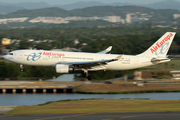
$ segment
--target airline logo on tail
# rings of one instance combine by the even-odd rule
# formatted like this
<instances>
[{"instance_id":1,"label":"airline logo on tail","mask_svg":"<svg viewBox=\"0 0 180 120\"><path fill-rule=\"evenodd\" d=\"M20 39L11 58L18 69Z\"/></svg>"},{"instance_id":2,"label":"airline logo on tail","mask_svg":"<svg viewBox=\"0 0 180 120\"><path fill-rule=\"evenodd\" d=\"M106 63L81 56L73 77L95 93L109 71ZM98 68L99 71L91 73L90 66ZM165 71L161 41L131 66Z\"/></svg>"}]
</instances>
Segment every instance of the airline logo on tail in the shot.
<instances>
[{"instance_id":1,"label":"airline logo on tail","mask_svg":"<svg viewBox=\"0 0 180 120\"><path fill-rule=\"evenodd\" d=\"M157 44L150 49L152 53L152 55L155 52L156 55L157 55L161 53L162 54L166 53L169 48L169 42L167 42L169 40L171 39L171 37L173 37L173 34L172 33L169 33L170 34L165 37L165 38L161 41L156 43ZM158 48L162 48L160 50L159 53L157 53ZM167 43L166 42L167 42ZM166 43L166 44L165 44Z\"/></svg>"}]
</instances>

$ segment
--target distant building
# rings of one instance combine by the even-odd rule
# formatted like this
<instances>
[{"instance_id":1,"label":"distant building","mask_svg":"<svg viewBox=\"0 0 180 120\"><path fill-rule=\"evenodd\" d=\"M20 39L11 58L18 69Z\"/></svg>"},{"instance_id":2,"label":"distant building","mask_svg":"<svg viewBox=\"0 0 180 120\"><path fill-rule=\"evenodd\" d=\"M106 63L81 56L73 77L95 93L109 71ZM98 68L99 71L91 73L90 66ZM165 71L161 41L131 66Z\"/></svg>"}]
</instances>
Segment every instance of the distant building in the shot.
<instances>
[{"instance_id":1,"label":"distant building","mask_svg":"<svg viewBox=\"0 0 180 120\"><path fill-rule=\"evenodd\" d=\"M125 20L123 19L121 19L121 23L124 24L125 24Z\"/></svg>"},{"instance_id":2,"label":"distant building","mask_svg":"<svg viewBox=\"0 0 180 120\"><path fill-rule=\"evenodd\" d=\"M117 22L121 22L121 17L119 16L111 16L99 17L93 16L95 17L79 17L81 16L67 17L63 18L59 17L40 17L39 15L39 17L29 20L29 22L34 23L40 22L45 23L53 23L55 24L68 23L71 21L75 21L88 20L103 20L115 23Z\"/></svg>"},{"instance_id":3,"label":"distant building","mask_svg":"<svg viewBox=\"0 0 180 120\"><path fill-rule=\"evenodd\" d=\"M33 41L35 40L33 39L28 39L28 41L32 42Z\"/></svg>"},{"instance_id":4,"label":"distant building","mask_svg":"<svg viewBox=\"0 0 180 120\"><path fill-rule=\"evenodd\" d=\"M74 42L75 46L76 45L80 43L78 39L75 39Z\"/></svg>"},{"instance_id":5,"label":"distant building","mask_svg":"<svg viewBox=\"0 0 180 120\"><path fill-rule=\"evenodd\" d=\"M10 45L11 43L11 39L5 38L3 38L2 41L2 45Z\"/></svg>"},{"instance_id":6,"label":"distant building","mask_svg":"<svg viewBox=\"0 0 180 120\"><path fill-rule=\"evenodd\" d=\"M34 23L40 22L47 23L61 24L62 23L69 23L69 21L62 19L64 18L58 17L39 17L35 18L29 21L29 22Z\"/></svg>"},{"instance_id":7,"label":"distant building","mask_svg":"<svg viewBox=\"0 0 180 120\"><path fill-rule=\"evenodd\" d=\"M121 17L119 16L106 16L106 21L116 23L117 22L121 22Z\"/></svg>"},{"instance_id":8,"label":"distant building","mask_svg":"<svg viewBox=\"0 0 180 120\"><path fill-rule=\"evenodd\" d=\"M29 18L30 17L24 17L20 18L12 18L4 19L0 19L0 24L6 24L10 22L23 22Z\"/></svg>"},{"instance_id":9,"label":"distant building","mask_svg":"<svg viewBox=\"0 0 180 120\"><path fill-rule=\"evenodd\" d=\"M131 20L134 21L145 21L150 19L148 18L144 18L132 17Z\"/></svg>"},{"instance_id":10,"label":"distant building","mask_svg":"<svg viewBox=\"0 0 180 120\"><path fill-rule=\"evenodd\" d=\"M176 19L180 17L180 14L173 14L174 19Z\"/></svg>"},{"instance_id":11,"label":"distant building","mask_svg":"<svg viewBox=\"0 0 180 120\"><path fill-rule=\"evenodd\" d=\"M131 14L127 14L126 17L126 23L131 24L132 22Z\"/></svg>"},{"instance_id":12,"label":"distant building","mask_svg":"<svg viewBox=\"0 0 180 120\"><path fill-rule=\"evenodd\" d=\"M86 43L82 43L83 46L86 46L88 44Z\"/></svg>"}]
</instances>

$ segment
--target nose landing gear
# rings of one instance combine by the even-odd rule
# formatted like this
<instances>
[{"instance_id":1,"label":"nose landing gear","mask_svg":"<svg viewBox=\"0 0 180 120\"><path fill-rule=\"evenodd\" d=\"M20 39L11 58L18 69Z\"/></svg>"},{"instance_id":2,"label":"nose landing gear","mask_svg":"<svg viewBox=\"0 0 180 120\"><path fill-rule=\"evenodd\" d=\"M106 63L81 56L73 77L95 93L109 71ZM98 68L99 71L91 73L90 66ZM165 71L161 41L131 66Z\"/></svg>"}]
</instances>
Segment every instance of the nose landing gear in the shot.
<instances>
[{"instance_id":1,"label":"nose landing gear","mask_svg":"<svg viewBox=\"0 0 180 120\"><path fill-rule=\"evenodd\" d=\"M23 66L21 63L20 67L20 71L23 72L24 71Z\"/></svg>"}]
</instances>

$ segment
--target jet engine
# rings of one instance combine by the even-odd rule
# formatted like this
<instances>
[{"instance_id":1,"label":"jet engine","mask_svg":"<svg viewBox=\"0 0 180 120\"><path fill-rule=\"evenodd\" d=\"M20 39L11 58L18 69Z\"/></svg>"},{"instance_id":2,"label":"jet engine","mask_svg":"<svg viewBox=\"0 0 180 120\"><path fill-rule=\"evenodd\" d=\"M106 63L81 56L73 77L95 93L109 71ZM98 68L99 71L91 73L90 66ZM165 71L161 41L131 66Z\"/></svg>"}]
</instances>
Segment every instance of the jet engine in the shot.
<instances>
[{"instance_id":1,"label":"jet engine","mask_svg":"<svg viewBox=\"0 0 180 120\"><path fill-rule=\"evenodd\" d=\"M57 64L55 67L57 73L74 73L74 68L69 66L70 65L67 65Z\"/></svg>"}]
</instances>

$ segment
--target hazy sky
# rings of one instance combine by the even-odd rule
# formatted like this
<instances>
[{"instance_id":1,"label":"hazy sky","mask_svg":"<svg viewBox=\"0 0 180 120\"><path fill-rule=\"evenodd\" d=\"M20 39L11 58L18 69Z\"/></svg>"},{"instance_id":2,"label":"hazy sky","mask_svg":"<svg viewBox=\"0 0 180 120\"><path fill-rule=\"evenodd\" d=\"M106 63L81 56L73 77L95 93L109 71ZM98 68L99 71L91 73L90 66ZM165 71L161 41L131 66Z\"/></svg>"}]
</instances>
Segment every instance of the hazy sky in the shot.
<instances>
[{"instance_id":1,"label":"hazy sky","mask_svg":"<svg viewBox=\"0 0 180 120\"><path fill-rule=\"evenodd\" d=\"M97 1L105 3L110 3L117 2L128 3L143 4L147 4L161 1L165 1L163 0L0 0L0 2L12 3L25 2L41 2L43 1L49 4L54 5L58 5L56 4L61 5L75 3L81 1L87 1L85 2L92 1ZM176 0L174 1L179 1L180 3L180 0ZM168 0L170 1L172 0Z\"/></svg>"}]
</instances>

